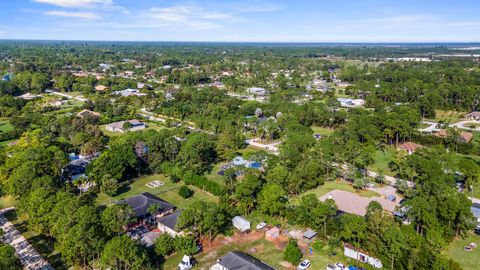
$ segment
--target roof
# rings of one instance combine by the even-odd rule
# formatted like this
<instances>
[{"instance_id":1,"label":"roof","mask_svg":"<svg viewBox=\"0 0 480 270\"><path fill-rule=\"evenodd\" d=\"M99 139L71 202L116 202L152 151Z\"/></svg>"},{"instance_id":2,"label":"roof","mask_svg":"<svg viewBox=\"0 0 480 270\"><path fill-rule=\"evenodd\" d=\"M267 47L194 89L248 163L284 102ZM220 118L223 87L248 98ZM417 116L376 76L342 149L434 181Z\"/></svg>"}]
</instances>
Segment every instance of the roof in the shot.
<instances>
[{"instance_id":1,"label":"roof","mask_svg":"<svg viewBox=\"0 0 480 270\"><path fill-rule=\"evenodd\" d=\"M303 233L303 237L308 238L306 239L310 239L317 235L317 233L311 229L309 228L308 230Z\"/></svg>"},{"instance_id":2,"label":"roof","mask_svg":"<svg viewBox=\"0 0 480 270\"><path fill-rule=\"evenodd\" d=\"M477 219L479 219L480 217L480 204L474 203L473 205L472 203L471 210L472 212L474 217Z\"/></svg>"},{"instance_id":3,"label":"roof","mask_svg":"<svg viewBox=\"0 0 480 270\"><path fill-rule=\"evenodd\" d=\"M158 212L162 213L166 212L175 208L175 206L145 191L144 193L124 199L117 202L119 204L126 204L133 208L132 209L134 213L133 217L141 217L149 215L148 210L150 206L156 204L160 206Z\"/></svg>"},{"instance_id":4,"label":"roof","mask_svg":"<svg viewBox=\"0 0 480 270\"><path fill-rule=\"evenodd\" d=\"M123 125L125 122L129 122L132 126L135 126L144 125L144 123L139 121L139 120L134 119L132 120L124 121L114 122L107 125L109 127L114 128L123 129Z\"/></svg>"},{"instance_id":5,"label":"roof","mask_svg":"<svg viewBox=\"0 0 480 270\"><path fill-rule=\"evenodd\" d=\"M95 117L99 117L101 114L97 112L92 111L87 109L84 109L76 114L78 115L76 116L83 117L86 115L94 116Z\"/></svg>"},{"instance_id":6,"label":"roof","mask_svg":"<svg viewBox=\"0 0 480 270\"><path fill-rule=\"evenodd\" d=\"M470 132L461 132L460 135L465 142L468 142L473 138L473 134Z\"/></svg>"},{"instance_id":7,"label":"roof","mask_svg":"<svg viewBox=\"0 0 480 270\"><path fill-rule=\"evenodd\" d=\"M219 262L220 265L227 269L232 270L274 270L276 269L259 260L252 256L239 251L231 251L224 256Z\"/></svg>"},{"instance_id":8,"label":"roof","mask_svg":"<svg viewBox=\"0 0 480 270\"><path fill-rule=\"evenodd\" d=\"M423 147L424 146L411 142L406 142L401 144L396 148L400 149L405 150L409 152L414 152L419 148Z\"/></svg>"},{"instance_id":9,"label":"roof","mask_svg":"<svg viewBox=\"0 0 480 270\"><path fill-rule=\"evenodd\" d=\"M472 112L471 112L465 115L465 117L480 117L480 112L478 111L474 111Z\"/></svg>"},{"instance_id":10,"label":"roof","mask_svg":"<svg viewBox=\"0 0 480 270\"><path fill-rule=\"evenodd\" d=\"M380 197L376 197L366 198L350 192L341 190L334 190L319 198L322 202L328 199L333 199L337 206L340 211L361 216L365 216L366 212L366 209L370 202L377 201L382 207L386 211L393 213L398 203L390 201Z\"/></svg>"},{"instance_id":11,"label":"roof","mask_svg":"<svg viewBox=\"0 0 480 270\"><path fill-rule=\"evenodd\" d=\"M171 214L164 217L162 217L157 220L158 222L175 231L176 231L176 225L178 222L178 218L182 212L182 210L176 212Z\"/></svg>"}]
</instances>

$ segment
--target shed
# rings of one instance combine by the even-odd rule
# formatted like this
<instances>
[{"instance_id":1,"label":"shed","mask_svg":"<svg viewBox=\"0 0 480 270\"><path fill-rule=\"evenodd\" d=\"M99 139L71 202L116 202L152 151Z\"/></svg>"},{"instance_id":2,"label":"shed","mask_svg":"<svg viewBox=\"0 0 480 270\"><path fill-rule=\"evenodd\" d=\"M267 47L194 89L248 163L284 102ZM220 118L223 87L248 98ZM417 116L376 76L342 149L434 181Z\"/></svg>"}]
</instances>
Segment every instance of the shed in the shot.
<instances>
[{"instance_id":1,"label":"shed","mask_svg":"<svg viewBox=\"0 0 480 270\"><path fill-rule=\"evenodd\" d=\"M317 233L311 229L310 228L308 229L303 233L303 237L308 239L310 240L317 235Z\"/></svg>"},{"instance_id":2,"label":"shed","mask_svg":"<svg viewBox=\"0 0 480 270\"><path fill-rule=\"evenodd\" d=\"M238 229L239 231L244 232L249 231L251 225L249 221L244 218L240 216L235 216L232 221L234 227Z\"/></svg>"},{"instance_id":3,"label":"shed","mask_svg":"<svg viewBox=\"0 0 480 270\"><path fill-rule=\"evenodd\" d=\"M272 240L278 238L280 235L280 229L276 227L271 228L270 230L266 231L265 236L266 239L268 240Z\"/></svg>"}]
</instances>

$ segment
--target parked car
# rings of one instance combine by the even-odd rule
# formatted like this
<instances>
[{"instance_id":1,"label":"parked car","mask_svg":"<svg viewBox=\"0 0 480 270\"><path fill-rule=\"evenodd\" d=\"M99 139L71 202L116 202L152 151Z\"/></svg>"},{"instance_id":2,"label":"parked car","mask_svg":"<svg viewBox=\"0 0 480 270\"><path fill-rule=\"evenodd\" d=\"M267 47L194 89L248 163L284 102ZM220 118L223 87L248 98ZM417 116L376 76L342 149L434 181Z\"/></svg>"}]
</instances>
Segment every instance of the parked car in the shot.
<instances>
[{"instance_id":1,"label":"parked car","mask_svg":"<svg viewBox=\"0 0 480 270\"><path fill-rule=\"evenodd\" d=\"M297 269L300 270L304 270L310 267L310 262L307 258L306 260L304 260L298 265Z\"/></svg>"},{"instance_id":2,"label":"parked car","mask_svg":"<svg viewBox=\"0 0 480 270\"><path fill-rule=\"evenodd\" d=\"M335 270L344 270L345 269L345 265L344 265L341 263L336 263L335 266Z\"/></svg>"},{"instance_id":3,"label":"parked car","mask_svg":"<svg viewBox=\"0 0 480 270\"><path fill-rule=\"evenodd\" d=\"M330 264L328 266L327 264L326 270L335 270L335 266Z\"/></svg>"}]
</instances>

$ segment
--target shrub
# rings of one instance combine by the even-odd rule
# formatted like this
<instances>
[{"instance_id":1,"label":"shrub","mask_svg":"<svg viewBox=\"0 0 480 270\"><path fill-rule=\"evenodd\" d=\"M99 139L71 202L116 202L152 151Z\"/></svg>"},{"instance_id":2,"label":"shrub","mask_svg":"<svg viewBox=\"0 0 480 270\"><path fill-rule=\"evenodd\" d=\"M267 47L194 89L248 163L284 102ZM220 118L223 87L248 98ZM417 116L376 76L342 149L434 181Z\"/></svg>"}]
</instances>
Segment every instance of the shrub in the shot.
<instances>
[{"instance_id":1,"label":"shrub","mask_svg":"<svg viewBox=\"0 0 480 270\"><path fill-rule=\"evenodd\" d=\"M174 238L175 251L179 252L186 255L192 255L197 253L198 251L198 246L196 241L194 237L192 236L188 236L182 237L178 236Z\"/></svg>"},{"instance_id":2,"label":"shrub","mask_svg":"<svg viewBox=\"0 0 480 270\"><path fill-rule=\"evenodd\" d=\"M193 191L192 190L188 188L189 187L185 185L181 187L180 188L178 194L182 197L186 199L191 197L193 195Z\"/></svg>"},{"instance_id":3,"label":"shrub","mask_svg":"<svg viewBox=\"0 0 480 270\"><path fill-rule=\"evenodd\" d=\"M155 251L158 255L163 256L167 256L171 254L175 251L175 245L174 238L169 235L170 234L164 233L156 240L155 245Z\"/></svg>"},{"instance_id":4,"label":"shrub","mask_svg":"<svg viewBox=\"0 0 480 270\"><path fill-rule=\"evenodd\" d=\"M298 247L296 240L292 239L290 239L288 244L284 252L284 260L293 264L296 265L299 263L303 255L302 255L301 251Z\"/></svg>"}]
</instances>

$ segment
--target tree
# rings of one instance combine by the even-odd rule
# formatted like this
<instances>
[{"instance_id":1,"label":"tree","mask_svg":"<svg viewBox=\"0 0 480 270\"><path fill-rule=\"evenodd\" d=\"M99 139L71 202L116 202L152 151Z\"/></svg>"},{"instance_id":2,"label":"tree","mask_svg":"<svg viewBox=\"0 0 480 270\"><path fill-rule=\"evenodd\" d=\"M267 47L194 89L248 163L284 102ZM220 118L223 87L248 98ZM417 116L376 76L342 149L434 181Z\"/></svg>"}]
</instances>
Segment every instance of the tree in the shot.
<instances>
[{"instance_id":1,"label":"tree","mask_svg":"<svg viewBox=\"0 0 480 270\"><path fill-rule=\"evenodd\" d=\"M189 186L183 185L185 186L181 186L178 192L178 194L182 197L186 199L191 197L192 195L193 197L193 192L192 190L187 187Z\"/></svg>"},{"instance_id":2,"label":"tree","mask_svg":"<svg viewBox=\"0 0 480 270\"><path fill-rule=\"evenodd\" d=\"M132 124L128 121L125 121L122 126L122 130L124 131L128 131L132 128Z\"/></svg>"},{"instance_id":3,"label":"tree","mask_svg":"<svg viewBox=\"0 0 480 270\"><path fill-rule=\"evenodd\" d=\"M385 175L384 174L382 170L380 170L375 177L375 182L380 183L378 184L383 185L386 181Z\"/></svg>"},{"instance_id":4,"label":"tree","mask_svg":"<svg viewBox=\"0 0 480 270\"><path fill-rule=\"evenodd\" d=\"M358 178L353 181L353 187L358 191L364 188L365 186L365 180L362 178Z\"/></svg>"},{"instance_id":5,"label":"tree","mask_svg":"<svg viewBox=\"0 0 480 270\"><path fill-rule=\"evenodd\" d=\"M190 170L196 173L202 173L207 171L212 162L215 161L217 154L215 150L215 146L212 140L208 138L208 136L202 133L193 133L189 135L188 134L187 139L180 149L179 155L179 159L184 166Z\"/></svg>"},{"instance_id":6,"label":"tree","mask_svg":"<svg viewBox=\"0 0 480 270\"><path fill-rule=\"evenodd\" d=\"M105 247L101 253L100 260L100 264L104 267L114 267L117 269L129 269L133 270L142 269L146 268L149 265L148 256L145 250L140 247L139 244L126 235L122 235L112 238L105 246Z\"/></svg>"},{"instance_id":7,"label":"tree","mask_svg":"<svg viewBox=\"0 0 480 270\"><path fill-rule=\"evenodd\" d=\"M210 240L224 227L226 220L224 210L214 203L202 201L195 201L181 213L178 219L177 228L180 229L184 229L188 228L199 234L200 239L208 236Z\"/></svg>"},{"instance_id":8,"label":"tree","mask_svg":"<svg viewBox=\"0 0 480 270\"><path fill-rule=\"evenodd\" d=\"M155 242L155 252L160 256L167 256L171 254L175 251L175 242L174 238L167 233L163 233Z\"/></svg>"},{"instance_id":9,"label":"tree","mask_svg":"<svg viewBox=\"0 0 480 270\"><path fill-rule=\"evenodd\" d=\"M15 253L15 249L11 246L0 243L0 269L17 270L19 270L23 269L19 259L18 258Z\"/></svg>"},{"instance_id":10,"label":"tree","mask_svg":"<svg viewBox=\"0 0 480 270\"><path fill-rule=\"evenodd\" d=\"M297 265L300 261L302 257L303 256L301 251L298 246L297 241L294 239L289 239L288 245L284 251L284 260L291 263L292 264Z\"/></svg>"},{"instance_id":11,"label":"tree","mask_svg":"<svg viewBox=\"0 0 480 270\"><path fill-rule=\"evenodd\" d=\"M101 182L100 190L102 193L107 195L111 197L115 196L117 192L119 187L118 182L117 180L113 178L110 174L107 174L102 177Z\"/></svg>"},{"instance_id":12,"label":"tree","mask_svg":"<svg viewBox=\"0 0 480 270\"><path fill-rule=\"evenodd\" d=\"M192 236L178 236L174 238L174 242L175 250L186 255L192 255L197 253L198 251L198 247L196 239Z\"/></svg>"},{"instance_id":13,"label":"tree","mask_svg":"<svg viewBox=\"0 0 480 270\"><path fill-rule=\"evenodd\" d=\"M116 204L106 208L101 214L101 223L103 228L107 235L112 235L117 234L117 235L123 232L125 227L129 224L133 212L130 206L123 204Z\"/></svg>"},{"instance_id":14,"label":"tree","mask_svg":"<svg viewBox=\"0 0 480 270\"><path fill-rule=\"evenodd\" d=\"M273 215L277 215L281 214L283 209L285 208L286 202L286 193L281 187L276 184L269 183L264 186L260 192L259 203L260 209L265 213Z\"/></svg>"}]
</instances>

